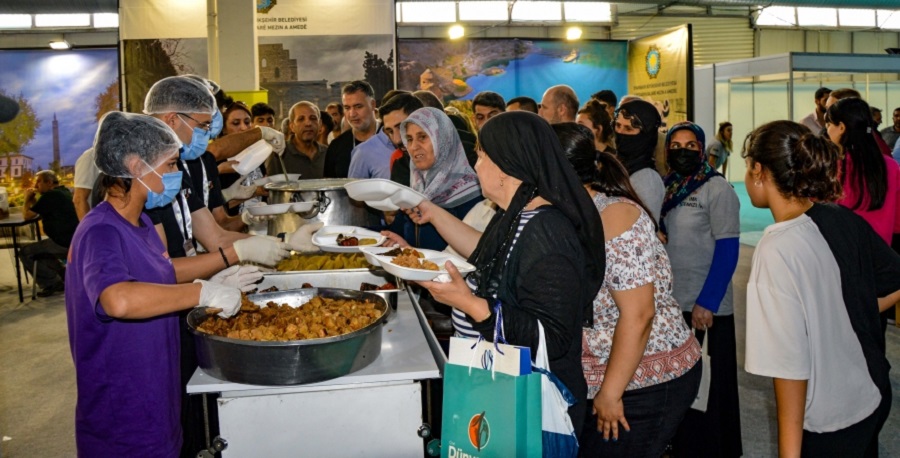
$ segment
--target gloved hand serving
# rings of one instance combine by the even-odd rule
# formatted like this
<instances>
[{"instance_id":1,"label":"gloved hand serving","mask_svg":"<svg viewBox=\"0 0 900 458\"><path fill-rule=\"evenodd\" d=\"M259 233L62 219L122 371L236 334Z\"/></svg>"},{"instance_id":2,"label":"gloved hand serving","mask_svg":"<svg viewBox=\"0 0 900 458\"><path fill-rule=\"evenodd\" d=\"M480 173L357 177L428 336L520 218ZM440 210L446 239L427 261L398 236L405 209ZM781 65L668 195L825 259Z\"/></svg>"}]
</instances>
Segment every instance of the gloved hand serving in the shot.
<instances>
[{"instance_id":1,"label":"gloved hand serving","mask_svg":"<svg viewBox=\"0 0 900 458\"><path fill-rule=\"evenodd\" d=\"M285 236L285 241L292 250L300 252L314 252L319 250L318 246L313 245L311 241L313 234L324 226L324 222L316 222L303 225L295 231Z\"/></svg>"},{"instance_id":2,"label":"gloved hand serving","mask_svg":"<svg viewBox=\"0 0 900 458\"><path fill-rule=\"evenodd\" d=\"M237 199L238 200L245 200L254 196L257 188L256 186L243 186L240 179L229 187L222 190L223 197L226 202Z\"/></svg>"},{"instance_id":3,"label":"gloved hand serving","mask_svg":"<svg viewBox=\"0 0 900 458\"><path fill-rule=\"evenodd\" d=\"M221 309L217 316L224 318L229 318L239 311L241 304L241 291L237 288L232 287L209 281L201 280L195 280L194 283L200 283L201 287L200 302L197 307L207 307Z\"/></svg>"},{"instance_id":4,"label":"gloved hand serving","mask_svg":"<svg viewBox=\"0 0 900 458\"><path fill-rule=\"evenodd\" d=\"M266 215L254 216L245 208L241 214L241 219L244 224L250 226L267 222L275 217L277 215Z\"/></svg>"},{"instance_id":5,"label":"gloved hand serving","mask_svg":"<svg viewBox=\"0 0 900 458\"><path fill-rule=\"evenodd\" d=\"M263 278L263 274L258 266L248 266L234 265L223 270L211 277L208 281L236 288L244 292L250 291L256 288L256 283Z\"/></svg>"},{"instance_id":6,"label":"gloved hand serving","mask_svg":"<svg viewBox=\"0 0 900 458\"><path fill-rule=\"evenodd\" d=\"M284 152L286 145L283 133L271 128L263 126L258 126L261 132L261 137L273 147L273 151L280 156Z\"/></svg>"},{"instance_id":7,"label":"gloved hand serving","mask_svg":"<svg viewBox=\"0 0 900 458\"><path fill-rule=\"evenodd\" d=\"M240 261L248 261L270 266L273 266L290 254L290 248L288 244L282 242L277 237L261 236L253 236L243 239L235 241L233 247Z\"/></svg>"}]
</instances>

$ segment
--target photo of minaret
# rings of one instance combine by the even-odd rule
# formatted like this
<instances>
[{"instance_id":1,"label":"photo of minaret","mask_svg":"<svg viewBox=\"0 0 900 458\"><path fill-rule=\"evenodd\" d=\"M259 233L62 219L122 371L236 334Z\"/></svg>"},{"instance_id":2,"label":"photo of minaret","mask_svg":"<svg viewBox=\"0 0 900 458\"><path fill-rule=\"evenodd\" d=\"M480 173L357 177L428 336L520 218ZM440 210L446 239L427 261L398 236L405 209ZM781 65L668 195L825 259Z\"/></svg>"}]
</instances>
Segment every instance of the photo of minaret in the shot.
<instances>
[{"instance_id":1,"label":"photo of minaret","mask_svg":"<svg viewBox=\"0 0 900 458\"><path fill-rule=\"evenodd\" d=\"M58 171L60 166L60 154L59 137L59 133L58 122L56 116L54 112L52 124L53 148L53 160L50 165L50 168L53 170Z\"/></svg>"}]
</instances>

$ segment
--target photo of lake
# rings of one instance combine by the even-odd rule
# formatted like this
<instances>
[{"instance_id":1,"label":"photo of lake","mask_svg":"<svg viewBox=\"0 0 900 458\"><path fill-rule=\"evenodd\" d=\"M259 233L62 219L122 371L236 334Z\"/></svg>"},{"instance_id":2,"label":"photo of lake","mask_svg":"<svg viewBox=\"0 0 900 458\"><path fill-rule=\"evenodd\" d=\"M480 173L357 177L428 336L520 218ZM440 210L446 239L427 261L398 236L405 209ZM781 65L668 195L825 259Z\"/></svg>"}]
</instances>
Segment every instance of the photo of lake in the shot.
<instances>
[{"instance_id":1,"label":"photo of lake","mask_svg":"<svg viewBox=\"0 0 900 458\"><path fill-rule=\"evenodd\" d=\"M621 96L627 91L627 41L580 41L574 43L556 40L476 39L459 42L444 40L404 39L398 41L398 87L404 90L430 90L447 102L454 100L470 100L481 91L491 91L499 93L507 100L517 96L527 96L539 101L547 88L557 84L566 84L573 88L581 101L587 100L594 93L602 89L609 89Z\"/></svg>"}]
</instances>

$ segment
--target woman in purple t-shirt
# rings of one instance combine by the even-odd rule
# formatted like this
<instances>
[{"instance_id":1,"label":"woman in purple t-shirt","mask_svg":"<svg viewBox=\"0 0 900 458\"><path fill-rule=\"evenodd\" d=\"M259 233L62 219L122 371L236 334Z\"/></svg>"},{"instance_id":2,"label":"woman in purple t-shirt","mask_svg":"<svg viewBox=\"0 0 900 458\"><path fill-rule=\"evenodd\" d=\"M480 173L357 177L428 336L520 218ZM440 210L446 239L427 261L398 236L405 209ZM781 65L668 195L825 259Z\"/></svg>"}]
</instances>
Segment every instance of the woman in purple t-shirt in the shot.
<instances>
[{"instance_id":1,"label":"woman in purple t-shirt","mask_svg":"<svg viewBox=\"0 0 900 458\"><path fill-rule=\"evenodd\" d=\"M77 378L76 441L79 456L178 456L181 446L178 311L200 305L219 307L221 316L232 316L240 306L241 268L232 267L206 281L177 285L190 279L169 258L164 244L143 210L168 204L180 188L181 178L176 166L180 144L174 132L158 119L142 115L111 112L102 119L94 143L95 159L107 197L82 220L74 236L68 258L66 302L69 337Z\"/></svg>"}]
</instances>

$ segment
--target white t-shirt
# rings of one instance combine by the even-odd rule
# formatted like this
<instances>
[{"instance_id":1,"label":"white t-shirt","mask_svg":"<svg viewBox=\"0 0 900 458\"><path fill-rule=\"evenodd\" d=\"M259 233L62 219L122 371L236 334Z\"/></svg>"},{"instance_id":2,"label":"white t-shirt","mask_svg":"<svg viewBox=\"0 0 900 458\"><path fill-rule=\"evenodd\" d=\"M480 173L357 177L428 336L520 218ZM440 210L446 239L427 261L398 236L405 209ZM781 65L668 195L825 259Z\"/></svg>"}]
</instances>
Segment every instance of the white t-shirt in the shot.
<instances>
[{"instance_id":1,"label":"white t-shirt","mask_svg":"<svg viewBox=\"0 0 900 458\"><path fill-rule=\"evenodd\" d=\"M820 433L836 431L855 424L872 414L880 403L881 396L869 373L863 351L852 327L843 301L840 270L832 252L814 221L804 214L792 220L771 225L767 228L754 253L748 287L745 371L758 375L793 380L808 380L803 430Z\"/></svg>"},{"instance_id":2,"label":"white t-shirt","mask_svg":"<svg viewBox=\"0 0 900 458\"><path fill-rule=\"evenodd\" d=\"M96 181L100 174L100 171L95 164L95 157L93 148L89 148L78 158L75 165L74 178L74 187L78 188L93 189Z\"/></svg>"}]
</instances>

